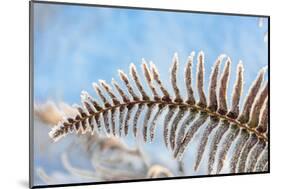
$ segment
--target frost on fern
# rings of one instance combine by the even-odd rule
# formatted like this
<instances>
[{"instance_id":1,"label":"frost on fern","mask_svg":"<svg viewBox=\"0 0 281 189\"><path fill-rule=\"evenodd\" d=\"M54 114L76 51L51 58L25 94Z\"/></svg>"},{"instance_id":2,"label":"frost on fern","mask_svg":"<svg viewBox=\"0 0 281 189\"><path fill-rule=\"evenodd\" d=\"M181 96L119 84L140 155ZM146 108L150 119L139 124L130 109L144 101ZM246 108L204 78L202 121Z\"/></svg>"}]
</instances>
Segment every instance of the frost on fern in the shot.
<instances>
[{"instance_id":1,"label":"frost on fern","mask_svg":"<svg viewBox=\"0 0 281 189\"><path fill-rule=\"evenodd\" d=\"M208 96L204 90L205 81L204 58L204 52L199 52L197 58L197 71L194 77L191 73L195 55L193 51L188 58L183 74L184 74L185 91L180 90L178 85L179 63L178 54L174 55L170 72L170 83L173 91L168 91L156 67L152 62L148 65L144 59L141 66L142 74L138 72L134 64L130 64L130 78L123 70L118 70L120 79L126 87L125 89L113 78L110 84L103 80L99 80L99 84L93 82L93 87L100 100L95 99L84 90L81 94L81 106L76 105L77 114L73 117L66 117L54 127L50 133L50 137L57 141L68 134L74 132L83 134L89 132L93 134L97 132L108 136L112 135L122 137L128 135L130 126L135 138L138 134L144 142L154 140L156 127L160 125L163 129L163 142L176 160L180 161L195 135L201 128L200 141L197 148L196 158L193 170L197 170L200 165L203 156L207 157L207 174L219 174L225 164L225 160L229 150L233 148L230 159L229 167L230 173L243 172L268 171L268 83L264 79L266 69L261 69L256 78L252 83L245 98L241 99L244 84L243 75L243 65L240 61L236 69L235 81L232 89L228 86L231 72L231 58L220 55L215 62L209 77ZM228 105L227 94L228 90L232 90L231 103ZM211 145L207 151L208 140ZM142 114L145 119L139 119ZM191 85L195 81L195 86Z\"/></svg>"}]
</instances>

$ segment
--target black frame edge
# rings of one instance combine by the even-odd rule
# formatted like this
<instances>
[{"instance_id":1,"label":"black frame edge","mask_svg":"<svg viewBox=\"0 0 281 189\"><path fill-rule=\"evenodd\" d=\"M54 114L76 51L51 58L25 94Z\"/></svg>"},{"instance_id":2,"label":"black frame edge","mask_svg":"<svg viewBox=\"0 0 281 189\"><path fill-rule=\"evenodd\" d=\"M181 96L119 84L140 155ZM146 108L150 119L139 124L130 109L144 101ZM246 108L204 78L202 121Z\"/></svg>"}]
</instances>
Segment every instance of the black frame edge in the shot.
<instances>
[{"instance_id":1,"label":"black frame edge","mask_svg":"<svg viewBox=\"0 0 281 189\"><path fill-rule=\"evenodd\" d=\"M34 106L33 101L34 103L33 96L33 65L34 67L33 56L33 30L34 23L33 21L34 17L33 10L33 1L29 1L29 188L33 188L34 186L34 180L33 176L34 172L34 161L33 157L34 151L34 134L33 130L34 124L33 119L34 121L33 108Z\"/></svg>"},{"instance_id":2,"label":"black frame edge","mask_svg":"<svg viewBox=\"0 0 281 189\"><path fill-rule=\"evenodd\" d=\"M266 172L260 172L244 173L226 174L203 175L189 176L175 177L157 178L142 179L126 180L111 181L93 182L77 183L63 184L45 185L39 185L31 187L33 188L47 188L62 187L81 186L99 185L106 184L118 184L127 183L146 182L160 181L177 180L185 179L204 178L220 177L233 176L251 175L262 174L267 174L270 172L268 171Z\"/></svg>"},{"instance_id":3,"label":"black frame edge","mask_svg":"<svg viewBox=\"0 0 281 189\"><path fill-rule=\"evenodd\" d=\"M269 86L268 91L268 104L269 108L268 117L269 115L268 124L268 160L269 158L268 165L268 171L270 174L270 148L271 150L270 142L271 144L270 137L270 132L271 128L270 121L270 103L271 105L270 100L270 75L271 77L270 72L270 17L268 17L268 82Z\"/></svg>"},{"instance_id":4,"label":"black frame edge","mask_svg":"<svg viewBox=\"0 0 281 189\"><path fill-rule=\"evenodd\" d=\"M238 16L257 17L263 17L267 18L271 16L269 15L249 14L238 13L222 12L200 11L189 10L183 9L171 9L161 8L141 7L130 6L118 5L111 5L99 4L79 3L64 2L52 1L45 1L35 0L31 0L33 3L50 4L77 6L96 7L111 8L130 9L143 10L158 11L184 12L200 14L206 14L219 15Z\"/></svg>"}]
</instances>

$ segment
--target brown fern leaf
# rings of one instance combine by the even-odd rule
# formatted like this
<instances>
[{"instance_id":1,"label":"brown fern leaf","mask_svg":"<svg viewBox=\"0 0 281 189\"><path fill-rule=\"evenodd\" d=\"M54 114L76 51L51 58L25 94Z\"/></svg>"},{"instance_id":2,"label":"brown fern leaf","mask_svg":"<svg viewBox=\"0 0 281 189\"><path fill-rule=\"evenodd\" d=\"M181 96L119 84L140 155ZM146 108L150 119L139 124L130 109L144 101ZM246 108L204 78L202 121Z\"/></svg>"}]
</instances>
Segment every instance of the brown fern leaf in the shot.
<instances>
[{"instance_id":1,"label":"brown fern leaf","mask_svg":"<svg viewBox=\"0 0 281 189\"><path fill-rule=\"evenodd\" d=\"M197 56L197 68L195 76L195 91L192 83L193 79L192 69L195 53L193 52L188 56L184 71L184 82L179 81L180 60L175 52L170 70L170 82L172 91L168 90L161 78L156 65L150 62L150 67L143 58L140 73L134 63L129 66L129 76L122 70L118 70L119 78L126 88L124 89L112 78L111 85L102 80L93 84L96 94L100 98L101 104L86 92L82 90L81 97L82 106L75 105L77 112L74 117L65 117L49 133L50 137L57 141L71 132L82 133L104 132L106 136L111 135L128 136L131 126L134 137L141 134L144 142L148 142L148 135L152 143L156 132L156 126L163 126L163 139L165 146L171 150L174 158L181 162L185 152L189 145L194 139L196 134L200 136L197 154L194 164L194 169L197 170L203 157L208 159L207 174L220 173L225 164L225 159L230 159L230 165L229 172L246 172L263 171L268 169L268 138L267 134L268 128L268 82L263 82L266 69L261 69L248 91L240 109L240 105L244 82L244 70L241 60L236 69L236 78L233 86L230 104L228 106L228 91L232 62L230 58L223 55L218 56L209 77L208 97L204 91L205 79L205 63L204 54L201 50ZM220 66L225 58L224 67L220 74ZM180 86L183 82L186 91L182 91ZM204 153L209 146L209 154ZM233 145L233 153L229 152ZM194 98L196 91L198 99ZM136 140L142 139L137 136Z\"/></svg>"}]
</instances>

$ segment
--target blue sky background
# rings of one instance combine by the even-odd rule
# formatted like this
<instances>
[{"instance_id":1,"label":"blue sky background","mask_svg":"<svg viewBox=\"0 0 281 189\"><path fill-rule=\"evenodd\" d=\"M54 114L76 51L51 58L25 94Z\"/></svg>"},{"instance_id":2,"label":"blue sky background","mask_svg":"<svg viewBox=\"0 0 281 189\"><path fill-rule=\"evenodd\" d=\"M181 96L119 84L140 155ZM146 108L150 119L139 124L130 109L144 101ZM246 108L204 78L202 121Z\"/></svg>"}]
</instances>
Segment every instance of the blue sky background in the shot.
<instances>
[{"instance_id":1,"label":"blue sky background","mask_svg":"<svg viewBox=\"0 0 281 189\"><path fill-rule=\"evenodd\" d=\"M239 59L243 61L245 67L246 83L245 89L255 76L258 70L267 65L268 54L267 47L262 38L267 29L266 23L262 28L258 27L258 17L232 16L185 13L150 11L89 7L62 5L38 4L36 2L34 12L34 65L34 84L35 100L41 102L47 99L62 100L71 104L79 102L81 89L92 92L91 83L101 79L110 82L112 77L117 78L117 69L128 71L129 63L134 62L138 68L142 57L153 61L158 67L164 81L168 81L168 69L174 52L179 52L182 69L187 57L192 50L198 51L203 50L205 54L206 79L217 56L222 53L229 55L233 61L233 74Z\"/></svg>"},{"instance_id":2,"label":"blue sky background","mask_svg":"<svg viewBox=\"0 0 281 189\"><path fill-rule=\"evenodd\" d=\"M141 58L154 61L167 88L171 88L169 81L169 70L174 52L178 52L180 61L179 87L184 90L183 69L189 54L193 49L196 53L203 49L205 55L205 67L206 71L205 80L208 80L212 65L217 57L222 53L230 56L232 60L232 73L230 81L229 93L230 95L235 76L235 69L239 59L244 62L245 85L244 96L249 86L259 70L263 67L268 65L268 46L263 37L267 31L267 22L266 18L261 28L258 23L259 17L231 16L172 12L163 12L148 10L138 10L103 8L62 5L57 5L34 3L34 101L40 104L48 100L61 101L69 104L80 103L80 94L82 90L87 90L95 97L91 84L99 79L104 79L109 83L113 77L118 79L117 69L122 69L128 73L129 64L133 62L140 69ZM36 145L43 138L47 136L48 129L43 129L41 137L36 137L35 165L43 167L48 172L63 170L58 160L58 151L63 151L64 144L52 152L57 155L48 154L48 158L39 154L40 150ZM156 145L160 145L160 140L153 146L146 147L152 149ZM40 179L36 178L35 183L41 183ZM164 157L160 153L158 158ZM61 143L69 143L65 141Z\"/></svg>"}]
</instances>

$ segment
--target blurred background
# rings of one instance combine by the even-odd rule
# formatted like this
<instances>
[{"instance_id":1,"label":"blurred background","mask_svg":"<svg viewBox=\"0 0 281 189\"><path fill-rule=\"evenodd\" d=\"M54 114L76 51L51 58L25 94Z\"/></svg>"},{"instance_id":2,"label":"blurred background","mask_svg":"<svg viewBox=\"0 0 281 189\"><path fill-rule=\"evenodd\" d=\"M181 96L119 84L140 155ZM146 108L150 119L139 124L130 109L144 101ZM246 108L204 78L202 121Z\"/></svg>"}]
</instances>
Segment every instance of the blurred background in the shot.
<instances>
[{"instance_id":1,"label":"blurred background","mask_svg":"<svg viewBox=\"0 0 281 189\"><path fill-rule=\"evenodd\" d=\"M179 87L184 90L183 75L183 69L189 54L193 50L197 53L202 50L205 54L205 67L206 73L205 80L207 80L213 64L220 54L225 54L231 57L232 63L232 72L229 86L233 85L236 66L241 59L244 65L245 85L243 97L259 70L268 65L268 51L267 33L268 23L267 18L205 14L128 9L120 9L66 5L44 4L34 3L34 100L36 104L43 104L49 100L55 103L80 104L80 92L84 89L95 97L91 83L103 79L109 83L113 77L118 80L118 68L128 73L128 68L132 61L140 71L141 58L153 61L158 68L166 87L171 90L169 82L169 70L174 52L179 53L180 65ZM79 143L75 137L65 138L57 143L53 143L48 137L50 127L40 120L35 119L34 129L35 141L35 149L34 158L35 162L34 179L34 184L46 184L46 178L52 183L87 182L94 181L93 177L82 178L68 171L61 161L63 152L74 143ZM163 165L173 172L177 169L177 163L173 161L169 151L165 149L162 139L162 135L157 135L154 144L142 144L144 153L153 155L148 158L150 162ZM88 169L92 166L87 156L79 155L84 150L81 145L77 145L70 159L74 165L83 169ZM204 166L196 173L189 167L189 163L195 158L191 148L185 158L185 175L204 174ZM134 146L134 139L129 137L124 142L129 146ZM232 87L229 87L228 93L231 94Z\"/></svg>"}]
</instances>

